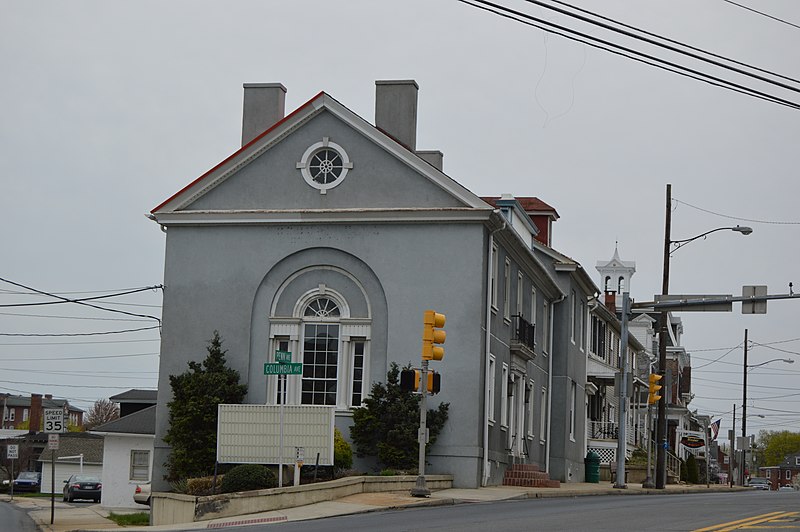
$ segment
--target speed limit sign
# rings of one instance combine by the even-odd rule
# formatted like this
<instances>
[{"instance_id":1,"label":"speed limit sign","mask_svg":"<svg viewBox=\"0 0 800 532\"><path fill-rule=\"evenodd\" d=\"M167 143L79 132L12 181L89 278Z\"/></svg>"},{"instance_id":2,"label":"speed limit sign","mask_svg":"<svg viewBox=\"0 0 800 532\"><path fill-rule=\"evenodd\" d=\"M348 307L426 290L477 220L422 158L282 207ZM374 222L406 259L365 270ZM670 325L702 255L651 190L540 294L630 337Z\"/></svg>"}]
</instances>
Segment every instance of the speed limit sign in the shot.
<instances>
[{"instance_id":1,"label":"speed limit sign","mask_svg":"<svg viewBox=\"0 0 800 532\"><path fill-rule=\"evenodd\" d=\"M44 433L61 433L65 432L64 413L62 409L58 408L51 409L44 409Z\"/></svg>"}]
</instances>

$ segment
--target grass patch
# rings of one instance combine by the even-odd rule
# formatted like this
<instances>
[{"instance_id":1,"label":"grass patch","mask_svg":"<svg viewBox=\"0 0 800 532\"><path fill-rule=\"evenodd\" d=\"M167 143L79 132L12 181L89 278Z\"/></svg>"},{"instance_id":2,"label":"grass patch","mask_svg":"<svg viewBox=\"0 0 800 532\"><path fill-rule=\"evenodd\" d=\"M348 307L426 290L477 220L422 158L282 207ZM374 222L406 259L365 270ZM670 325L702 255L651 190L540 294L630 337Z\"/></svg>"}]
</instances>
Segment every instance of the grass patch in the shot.
<instances>
[{"instance_id":1,"label":"grass patch","mask_svg":"<svg viewBox=\"0 0 800 532\"><path fill-rule=\"evenodd\" d=\"M149 526L149 513L145 512L132 513L128 514L117 514L112 512L107 518L113 521L120 526Z\"/></svg>"}]
</instances>

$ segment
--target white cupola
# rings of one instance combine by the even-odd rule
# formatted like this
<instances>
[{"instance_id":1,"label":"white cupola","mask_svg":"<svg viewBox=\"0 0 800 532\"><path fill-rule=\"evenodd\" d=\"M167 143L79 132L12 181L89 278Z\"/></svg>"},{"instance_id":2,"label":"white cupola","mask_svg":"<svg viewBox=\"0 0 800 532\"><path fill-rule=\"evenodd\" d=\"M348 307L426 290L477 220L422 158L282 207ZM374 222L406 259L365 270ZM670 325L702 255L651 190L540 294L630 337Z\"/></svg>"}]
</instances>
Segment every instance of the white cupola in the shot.
<instances>
[{"instance_id":1,"label":"white cupola","mask_svg":"<svg viewBox=\"0 0 800 532\"><path fill-rule=\"evenodd\" d=\"M615 243L615 248L613 256L609 261L597 261L596 268L600 275L600 286L607 298L612 295L613 300L617 299L621 304L623 292L630 292L630 280L636 270L635 261L624 261L620 259L618 248L618 243Z\"/></svg>"}]
</instances>

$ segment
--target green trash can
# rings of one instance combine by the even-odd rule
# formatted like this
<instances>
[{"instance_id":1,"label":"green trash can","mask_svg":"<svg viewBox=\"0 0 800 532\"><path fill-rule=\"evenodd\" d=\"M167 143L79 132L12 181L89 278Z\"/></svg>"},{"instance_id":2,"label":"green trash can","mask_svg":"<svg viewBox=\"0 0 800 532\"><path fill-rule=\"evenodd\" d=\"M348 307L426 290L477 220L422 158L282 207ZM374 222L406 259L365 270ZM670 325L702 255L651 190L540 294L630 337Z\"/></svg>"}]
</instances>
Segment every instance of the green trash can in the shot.
<instances>
[{"instance_id":1,"label":"green trash can","mask_svg":"<svg viewBox=\"0 0 800 532\"><path fill-rule=\"evenodd\" d=\"M586 456L584 461L585 463L585 482L590 483L599 483L600 477L600 457L595 451L589 451Z\"/></svg>"}]
</instances>

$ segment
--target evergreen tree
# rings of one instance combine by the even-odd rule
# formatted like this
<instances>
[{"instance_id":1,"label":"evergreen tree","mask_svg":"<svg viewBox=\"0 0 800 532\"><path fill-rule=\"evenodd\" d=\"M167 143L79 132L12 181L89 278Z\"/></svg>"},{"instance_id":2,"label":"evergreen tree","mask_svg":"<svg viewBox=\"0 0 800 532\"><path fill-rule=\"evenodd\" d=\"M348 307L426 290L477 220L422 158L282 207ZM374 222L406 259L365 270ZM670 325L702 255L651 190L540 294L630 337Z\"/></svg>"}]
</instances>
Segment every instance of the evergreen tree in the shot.
<instances>
[{"instance_id":1,"label":"evergreen tree","mask_svg":"<svg viewBox=\"0 0 800 532\"><path fill-rule=\"evenodd\" d=\"M169 375L174 400L168 403L170 427L163 440L171 446L171 453L166 464L168 471L167 479L171 481L206 476L213 472L216 456L217 414L218 404L241 404L247 391L246 385L239 384L239 373L226 365L225 355L227 351L222 349L222 340L217 330L207 346L208 355L202 363L192 361L188 362L189 370L179 375Z\"/></svg>"},{"instance_id":2,"label":"evergreen tree","mask_svg":"<svg viewBox=\"0 0 800 532\"><path fill-rule=\"evenodd\" d=\"M411 392L401 390L399 383L400 367L393 362L387 375L387 382L373 384L369 398L364 399L364 406L353 411L353 425L350 430L352 439L358 456L376 456L380 463L389 468L404 470L415 470L418 465L418 447L417 434L419 426L419 410L420 396ZM442 403L435 409L428 409L426 421L429 432L429 442L426 449L434 444L448 417L449 403Z\"/></svg>"}]
</instances>

